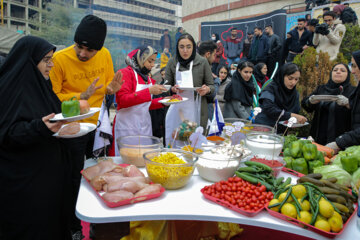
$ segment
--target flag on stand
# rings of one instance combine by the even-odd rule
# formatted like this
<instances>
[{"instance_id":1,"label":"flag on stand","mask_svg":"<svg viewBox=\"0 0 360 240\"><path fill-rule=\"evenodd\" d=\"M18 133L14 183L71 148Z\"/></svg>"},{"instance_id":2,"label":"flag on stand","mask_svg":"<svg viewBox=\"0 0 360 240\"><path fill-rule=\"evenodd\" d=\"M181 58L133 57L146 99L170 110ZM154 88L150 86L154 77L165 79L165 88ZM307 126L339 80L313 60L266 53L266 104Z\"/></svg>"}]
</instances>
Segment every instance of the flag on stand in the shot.
<instances>
[{"instance_id":1,"label":"flag on stand","mask_svg":"<svg viewBox=\"0 0 360 240\"><path fill-rule=\"evenodd\" d=\"M107 145L110 145L110 139L112 139L112 130L109 119L108 111L106 107L105 100L104 100L102 104L98 120L98 125L96 130L94 143L93 150L94 154L98 156L105 149ZM106 156L106 151L105 154Z\"/></svg>"},{"instance_id":2,"label":"flag on stand","mask_svg":"<svg viewBox=\"0 0 360 240\"><path fill-rule=\"evenodd\" d=\"M222 132L225 125L225 123L220 107L217 99L215 99L215 104L213 116L210 126L209 134L207 135L211 136L216 135L220 135Z\"/></svg>"}]
</instances>

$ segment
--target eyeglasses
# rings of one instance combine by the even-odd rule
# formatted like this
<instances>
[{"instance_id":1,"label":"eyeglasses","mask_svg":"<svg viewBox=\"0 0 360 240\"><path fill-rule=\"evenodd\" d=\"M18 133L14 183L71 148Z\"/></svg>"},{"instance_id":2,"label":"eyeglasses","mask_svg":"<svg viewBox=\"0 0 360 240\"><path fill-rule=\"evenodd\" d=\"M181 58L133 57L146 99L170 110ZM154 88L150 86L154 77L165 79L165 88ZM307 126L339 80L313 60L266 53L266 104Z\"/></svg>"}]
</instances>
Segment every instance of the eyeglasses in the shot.
<instances>
[{"instance_id":1,"label":"eyeglasses","mask_svg":"<svg viewBox=\"0 0 360 240\"><path fill-rule=\"evenodd\" d=\"M332 22L334 20L325 20L324 18L324 22Z\"/></svg>"},{"instance_id":2,"label":"eyeglasses","mask_svg":"<svg viewBox=\"0 0 360 240\"><path fill-rule=\"evenodd\" d=\"M52 55L51 57L49 56L47 57L45 57L41 60L45 63L48 64L52 63Z\"/></svg>"}]
</instances>

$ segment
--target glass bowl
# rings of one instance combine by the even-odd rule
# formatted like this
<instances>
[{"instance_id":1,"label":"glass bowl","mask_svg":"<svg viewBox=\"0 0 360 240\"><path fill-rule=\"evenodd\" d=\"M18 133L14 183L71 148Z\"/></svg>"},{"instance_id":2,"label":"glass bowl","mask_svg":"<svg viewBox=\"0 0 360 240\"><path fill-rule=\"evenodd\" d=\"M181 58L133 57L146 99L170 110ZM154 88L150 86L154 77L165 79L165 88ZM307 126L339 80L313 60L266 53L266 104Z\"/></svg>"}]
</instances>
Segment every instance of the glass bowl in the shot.
<instances>
[{"instance_id":1,"label":"glass bowl","mask_svg":"<svg viewBox=\"0 0 360 240\"><path fill-rule=\"evenodd\" d=\"M120 155L122 159L125 164L130 164L134 165L138 167L144 167L145 165L143 155L144 153L162 148L162 143L160 139L156 137L148 136L144 136L139 135L135 136L129 136L121 137L117 139L117 143L120 150Z\"/></svg>"},{"instance_id":2,"label":"glass bowl","mask_svg":"<svg viewBox=\"0 0 360 240\"><path fill-rule=\"evenodd\" d=\"M233 158L226 157L220 153L212 153L208 151L203 153L203 154L199 156L199 160L195 164L200 176L204 179L212 182L216 182L226 180L230 177L234 176L235 172L238 168L240 164L241 157Z\"/></svg>"},{"instance_id":3,"label":"glass bowl","mask_svg":"<svg viewBox=\"0 0 360 240\"><path fill-rule=\"evenodd\" d=\"M283 147L284 141L284 137L278 135L273 133L249 133L247 134L246 135L245 142L245 146L251 151L253 155L262 155L274 157L278 157L280 154Z\"/></svg>"},{"instance_id":4,"label":"glass bowl","mask_svg":"<svg viewBox=\"0 0 360 240\"><path fill-rule=\"evenodd\" d=\"M275 128L266 125L256 124L248 123L242 128L242 132L245 134L254 133L273 133L274 129Z\"/></svg>"},{"instance_id":5,"label":"glass bowl","mask_svg":"<svg viewBox=\"0 0 360 240\"><path fill-rule=\"evenodd\" d=\"M194 168L194 164L198 159L198 155L191 152L176 149L160 149L145 153L144 155L146 170L150 179L152 182L161 184L164 188L169 189L177 189L183 187L188 183L190 179L193 174ZM183 163L174 163L175 158L177 160L181 159Z\"/></svg>"}]
</instances>

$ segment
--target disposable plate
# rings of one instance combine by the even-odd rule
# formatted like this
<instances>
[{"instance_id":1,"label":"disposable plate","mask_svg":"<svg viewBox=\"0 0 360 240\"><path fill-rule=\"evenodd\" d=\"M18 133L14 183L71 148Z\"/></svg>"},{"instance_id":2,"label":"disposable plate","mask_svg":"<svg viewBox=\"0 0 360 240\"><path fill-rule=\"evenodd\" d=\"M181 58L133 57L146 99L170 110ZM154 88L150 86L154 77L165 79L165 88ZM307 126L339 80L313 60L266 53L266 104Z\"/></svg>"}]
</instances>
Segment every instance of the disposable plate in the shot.
<instances>
[{"instance_id":1,"label":"disposable plate","mask_svg":"<svg viewBox=\"0 0 360 240\"><path fill-rule=\"evenodd\" d=\"M50 119L50 122L61 121L68 121L68 122L81 120L84 119L91 117L96 113L100 111L100 108L90 108L90 111L88 113L75 116L71 117L63 117L62 113L60 113L56 114L54 118Z\"/></svg>"},{"instance_id":2,"label":"disposable plate","mask_svg":"<svg viewBox=\"0 0 360 240\"><path fill-rule=\"evenodd\" d=\"M80 131L78 133L71 135L59 135L59 132L58 132L52 135L55 137L62 138L75 138L80 137L87 134L88 133L95 130L96 129L96 125L95 124L87 123L80 123ZM62 128L66 126L67 125L63 125Z\"/></svg>"},{"instance_id":3,"label":"disposable plate","mask_svg":"<svg viewBox=\"0 0 360 240\"><path fill-rule=\"evenodd\" d=\"M183 96L183 100L172 102L167 102L171 100L169 99L163 99L158 102L161 103L167 106L173 104L177 104L182 103L188 100L188 98L184 97Z\"/></svg>"}]
</instances>

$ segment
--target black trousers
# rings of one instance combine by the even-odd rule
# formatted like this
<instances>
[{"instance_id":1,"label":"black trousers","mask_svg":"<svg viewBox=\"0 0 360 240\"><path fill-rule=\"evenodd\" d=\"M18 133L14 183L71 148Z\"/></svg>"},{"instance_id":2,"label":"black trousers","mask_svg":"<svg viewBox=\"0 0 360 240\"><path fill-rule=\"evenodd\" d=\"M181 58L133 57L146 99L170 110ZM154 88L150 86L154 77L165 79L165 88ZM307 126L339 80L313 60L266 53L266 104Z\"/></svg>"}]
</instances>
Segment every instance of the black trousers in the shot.
<instances>
[{"instance_id":1,"label":"black trousers","mask_svg":"<svg viewBox=\"0 0 360 240\"><path fill-rule=\"evenodd\" d=\"M68 146L71 152L71 179L72 185L71 204L70 223L71 231L74 233L82 230L81 221L77 218L75 214L76 208L76 204L80 186L81 176L80 172L84 167L84 161L85 161L84 157L89 158L93 158L93 147L95 135L95 130L79 138L69 139Z\"/></svg>"}]
</instances>

